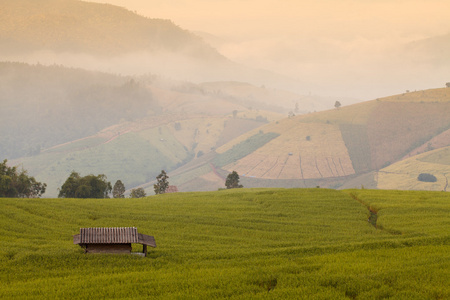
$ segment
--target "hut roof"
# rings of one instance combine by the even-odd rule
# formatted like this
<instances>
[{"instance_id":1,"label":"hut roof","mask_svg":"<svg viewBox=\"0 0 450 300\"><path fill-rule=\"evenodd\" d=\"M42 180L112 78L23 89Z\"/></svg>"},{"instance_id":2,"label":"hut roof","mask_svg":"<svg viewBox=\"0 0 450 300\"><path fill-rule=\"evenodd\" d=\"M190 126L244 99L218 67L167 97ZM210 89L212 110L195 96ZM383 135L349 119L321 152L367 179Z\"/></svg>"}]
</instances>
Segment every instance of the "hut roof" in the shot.
<instances>
[{"instance_id":1,"label":"hut roof","mask_svg":"<svg viewBox=\"0 0 450 300\"><path fill-rule=\"evenodd\" d=\"M137 228L133 227L115 227L111 228L80 228L80 243L100 243L104 244L115 243L138 243L138 236Z\"/></svg>"},{"instance_id":2,"label":"hut roof","mask_svg":"<svg viewBox=\"0 0 450 300\"><path fill-rule=\"evenodd\" d=\"M138 233L137 228L135 227L109 227L105 228L80 228L80 234L74 235L74 244L123 244L138 243L151 246L156 248L156 243L154 237Z\"/></svg>"}]
</instances>

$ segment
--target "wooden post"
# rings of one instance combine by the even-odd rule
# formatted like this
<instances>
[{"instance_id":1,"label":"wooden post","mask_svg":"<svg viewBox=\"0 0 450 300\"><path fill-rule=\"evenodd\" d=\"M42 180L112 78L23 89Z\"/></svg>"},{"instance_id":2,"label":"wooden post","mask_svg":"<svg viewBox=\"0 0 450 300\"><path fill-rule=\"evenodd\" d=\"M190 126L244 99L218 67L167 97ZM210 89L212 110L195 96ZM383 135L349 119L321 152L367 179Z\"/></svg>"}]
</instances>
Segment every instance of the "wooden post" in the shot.
<instances>
[{"instance_id":1,"label":"wooden post","mask_svg":"<svg viewBox=\"0 0 450 300\"><path fill-rule=\"evenodd\" d=\"M144 244L143 247L143 252L146 258L147 256L147 245Z\"/></svg>"}]
</instances>

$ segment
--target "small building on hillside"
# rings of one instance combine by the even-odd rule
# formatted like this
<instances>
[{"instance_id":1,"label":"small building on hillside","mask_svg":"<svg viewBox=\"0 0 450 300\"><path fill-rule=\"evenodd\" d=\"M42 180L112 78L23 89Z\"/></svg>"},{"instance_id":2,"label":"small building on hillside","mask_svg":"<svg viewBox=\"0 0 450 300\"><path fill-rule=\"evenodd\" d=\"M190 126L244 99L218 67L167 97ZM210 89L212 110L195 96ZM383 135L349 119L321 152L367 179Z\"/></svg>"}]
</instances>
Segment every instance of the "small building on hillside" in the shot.
<instances>
[{"instance_id":1,"label":"small building on hillside","mask_svg":"<svg viewBox=\"0 0 450 300\"><path fill-rule=\"evenodd\" d=\"M139 233L138 232L136 227L110 227L108 228L81 228L80 233L73 236L73 243L79 245L85 249L85 253L99 253L130 254L131 252L133 243L143 245L143 252L146 257L147 255L147 246L156 247L155 237Z\"/></svg>"},{"instance_id":2,"label":"small building on hillside","mask_svg":"<svg viewBox=\"0 0 450 300\"><path fill-rule=\"evenodd\" d=\"M165 192L166 193L175 193L179 192L177 186L173 185L169 185Z\"/></svg>"}]
</instances>

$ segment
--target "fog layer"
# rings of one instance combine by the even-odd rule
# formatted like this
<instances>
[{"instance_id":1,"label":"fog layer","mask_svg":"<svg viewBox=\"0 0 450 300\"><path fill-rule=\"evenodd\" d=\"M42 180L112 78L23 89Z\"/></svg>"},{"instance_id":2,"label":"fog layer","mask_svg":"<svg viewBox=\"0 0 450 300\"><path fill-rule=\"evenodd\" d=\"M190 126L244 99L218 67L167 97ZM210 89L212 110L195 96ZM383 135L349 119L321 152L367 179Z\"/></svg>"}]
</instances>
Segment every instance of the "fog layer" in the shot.
<instances>
[{"instance_id":1,"label":"fog layer","mask_svg":"<svg viewBox=\"0 0 450 300\"><path fill-rule=\"evenodd\" d=\"M413 42L450 33L450 3L444 0L372 1L346 0L342 1L326 0L319 1L305 0L286 0L281 2L273 0L248 0L244 1L232 0L194 0L190 1L180 0L167 1L157 0L99 0L98 2L106 2L125 7L147 17L170 19L182 27L200 34L224 55L234 61L253 67L274 71L300 81L305 92L311 91L319 94L352 96L367 100L376 97L402 92L406 89L412 90L443 86L449 76L447 59L450 52L438 45L441 49L438 60L434 57L437 53L422 49L417 51L408 46Z\"/></svg>"}]
</instances>

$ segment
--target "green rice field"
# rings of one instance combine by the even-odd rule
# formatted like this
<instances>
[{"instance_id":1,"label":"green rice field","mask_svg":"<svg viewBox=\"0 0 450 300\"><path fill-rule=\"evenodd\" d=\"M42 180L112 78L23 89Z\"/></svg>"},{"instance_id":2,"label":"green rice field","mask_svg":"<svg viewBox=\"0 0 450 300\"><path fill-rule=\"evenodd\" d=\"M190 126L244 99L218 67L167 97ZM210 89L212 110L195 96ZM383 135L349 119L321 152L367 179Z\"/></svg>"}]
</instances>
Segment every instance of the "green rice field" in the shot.
<instances>
[{"instance_id":1,"label":"green rice field","mask_svg":"<svg viewBox=\"0 0 450 300\"><path fill-rule=\"evenodd\" d=\"M238 189L213 192L168 194L136 199L14 199L0 198L0 299L6 299L223 299L450 299L450 194L445 192L362 190L339 190L317 189ZM121 254L84 254L80 246L73 244L72 235L77 234L82 227L137 227L139 232L154 236L158 247L149 249L149 257ZM142 251L142 245L132 245L135 252Z\"/></svg>"}]
</instances>

